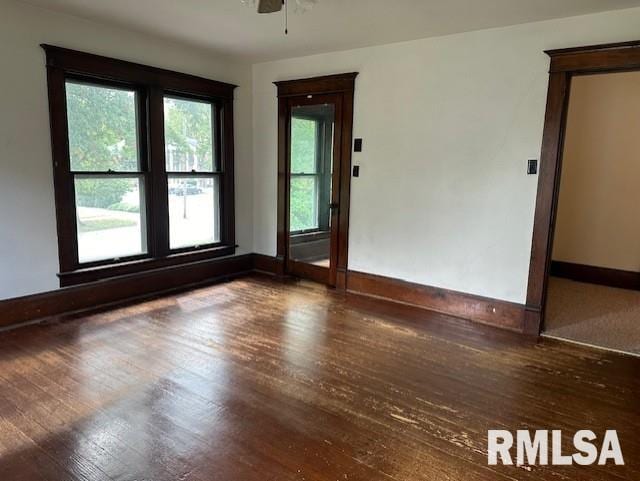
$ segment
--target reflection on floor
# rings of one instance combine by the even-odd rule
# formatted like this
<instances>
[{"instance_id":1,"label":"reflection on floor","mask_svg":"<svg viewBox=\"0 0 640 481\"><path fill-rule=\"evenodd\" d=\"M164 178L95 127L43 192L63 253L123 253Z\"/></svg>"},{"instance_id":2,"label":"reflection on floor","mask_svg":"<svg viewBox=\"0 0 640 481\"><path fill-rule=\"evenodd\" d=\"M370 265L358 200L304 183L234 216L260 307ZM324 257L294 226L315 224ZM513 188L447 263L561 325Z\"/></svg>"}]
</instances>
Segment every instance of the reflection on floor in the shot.
<instances>
[{"instance_id":1,"label":"reflection on floor","mask_svg":"<svg viewBox=\"0 0 640 481\"><path fill-rule=\"evenodd\" d=\"M640 292L578 282L552 277L550 281L545 326L545 335L584 343L592 345L636 354L640 356Z\"/></svg>"},{"instance_id":2,"label":"reflection on floor","mask_svg":"<svg viewBox=\"0 0 640 481\"><path fill-rule=\"evenodd\" d=\"M330 266L330 259L320 259L312 262L311 263L311 264L323 267L329 268Z\"/></svg>"}]
</instances>

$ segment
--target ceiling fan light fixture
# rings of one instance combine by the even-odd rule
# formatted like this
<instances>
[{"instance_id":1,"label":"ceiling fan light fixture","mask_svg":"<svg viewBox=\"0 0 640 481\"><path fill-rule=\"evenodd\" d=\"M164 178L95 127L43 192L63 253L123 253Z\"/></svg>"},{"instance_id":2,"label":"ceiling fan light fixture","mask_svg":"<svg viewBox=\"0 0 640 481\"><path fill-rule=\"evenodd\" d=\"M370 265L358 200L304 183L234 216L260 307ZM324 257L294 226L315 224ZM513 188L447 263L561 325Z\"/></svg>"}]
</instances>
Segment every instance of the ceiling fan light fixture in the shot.
<instances>
[{"instance_id":1,"label":"ceiling fan light fixture","mask_svg":"<svg viewBox=\"0 0 640 481\"><path fill-rule=\"evenodd\" d=\"M261 14L278 12L285 8L285 1L281 0L240 0L240 3L246 6L257 9L257 12ZM290 0L286 3L293 3L295 13L304 13L312 9L319 0Z\"/></svg>"},{"instance_id":2,"label":"ceiling fan light fixture","mask_svg":"<svg viewBox=\"0 0 640 481\"><path fill-rule=\"evenodd\" d=\"M257 0L258 7L257 5L257 10L259 14L273 13L281 11L283 7L283 0Z\"/></svg>"},{"instance_id":3,"label":"ceiling fan light fixture","mask_svg":"<svg viewBox=\"0 0 640 481\"><path fill-rule=\"evenodd\" d=\"M256 9L257 13L262 14L276 13L282 10L285 3L283 0L239 0L244 5Z\"/></svg>"},{"instance_id":4,"label":"ceiling fan light fixture","mask_svg":"<svg viewBox=\"0 0 640 481\"><path fill-rule=\"evenodd\" d=\"M284 15L284 30L286 36L288 33L288 16L290 3L293 3L294 12L302 14L310 10L319 0L240 0L241 4L254 8L257 8L257 13L262 14L268 14L283 11Z\"/></svg>"}]
</instances>

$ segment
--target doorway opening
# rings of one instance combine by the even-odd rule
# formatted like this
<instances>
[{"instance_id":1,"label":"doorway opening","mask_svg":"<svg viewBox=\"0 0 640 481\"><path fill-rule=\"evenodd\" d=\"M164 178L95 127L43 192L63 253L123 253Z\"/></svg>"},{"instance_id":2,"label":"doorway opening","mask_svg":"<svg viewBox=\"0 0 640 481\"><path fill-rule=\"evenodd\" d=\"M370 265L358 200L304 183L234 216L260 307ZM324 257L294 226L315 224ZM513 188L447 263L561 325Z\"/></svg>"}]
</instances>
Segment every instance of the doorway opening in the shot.
<instances>
[{"instance_id":1,"label":"doorway opening","mask_svg":"<svg viewBox=\"0 0 640 481\"><path fill-rule=\"evenodd\" d=\"M529 332L631 354L640 354L640 196L637 185L640 180L640 113L640 41L551 51L551 67L534 229L527 301L527 327Z\"/></svg>"},{"instance_id":2,"label":"doorway opening","mask_svg":"<svg viewBox=\"0 0 640 481\"><path fill-rule=\"evenodd\" d=\"M354 87L356 74L352 73L309 79L277 82L279 103L279 170L278 193L278 256L283 263L285 274L308 279L342 289L346 287L350 185Z\"/></svg>"},{"instance_id":3,"label":"doorway opening","mask_svg":"<svg viewBox=\"0 0 640 481\"><path fill-rule=\"evenodd\" d=\"M546 307L545 335L640 355L640 188L640 72L620 72L580 76L573 79L569 98L557 212Z\"/></svg>"}]
</instances>

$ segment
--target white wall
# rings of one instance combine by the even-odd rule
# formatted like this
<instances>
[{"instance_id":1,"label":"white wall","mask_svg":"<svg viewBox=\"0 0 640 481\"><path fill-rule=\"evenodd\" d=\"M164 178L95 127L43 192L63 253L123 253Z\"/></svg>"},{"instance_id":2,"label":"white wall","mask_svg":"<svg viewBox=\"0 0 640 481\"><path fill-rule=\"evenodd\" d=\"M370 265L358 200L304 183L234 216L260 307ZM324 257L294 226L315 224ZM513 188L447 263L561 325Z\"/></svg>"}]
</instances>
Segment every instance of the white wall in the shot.
<instances>
[{"instance_id":1,"label":"white wall","mask_svg":"<svg viewBox=\"0 0 640 481\"><path fill-rule=\"evenodd\" d=\"M227 59L215 58L206 52L147 36L109 27L8 0L0 0L0 299L13 297L57 288L58 261L52 174L49 124L44 53L38 44L46 43L189 73L237 84L235 107L236 163L236 229L240 252L251 252L253 241L252 225L251 112L251 66L237 65Z\"/></svg>"},{"instance_id":2,"label":"white wall","mask_svg":"<svg viewBox=\"0 0 640 481\"><path fill-rule=\"evenodd\" d=\"M638 39L640 28L640 8L516 26L260 64L253 67L254 245L256 252L274 256L276 249L277 105L273 81L359 70L356 88L354 136L364 138L364 153L354 155L354 162L361 165L361 177L353 180L348 268L510 301L525 302L537 179L526 175L526 160L540 156L549 62L544 49Z\"/></svg>"},{"instance_id":3,"label":"white wall","mask_svg":"<svg viewBox=\"0 0 640 481\"><path fill-rule=\"evenodd\" d=\"M640 72L620 73L577 77L572 81L566 133L559 201L554 244L554 260L632 271L640 271L640 151Z\"/></svg>"},{"instance_id":4,"label":"white wall","mask_svg":"<svg viewBox=\"0 0 640 481\"><path fill-rule=\"evenodd\" d=\"M543 49L636 39L640 30L640 9L612 12L259 64L251 68L204 51L7 0L0 0L0 243L0 299L57 288L58 266L44 56L39 43L48 43L204 76L241 85L236 94L236 230L241 253L253 251L274 256L276 247L277 105L273 81L357 70L354 136L364 138L364 153L354 155L354 161L362 166L362 177L353 181L349 268L517 302L525 300L537 177L525 175L526 159L539 157L547 86L548 59Z\"/></svg>"}]
</instances>

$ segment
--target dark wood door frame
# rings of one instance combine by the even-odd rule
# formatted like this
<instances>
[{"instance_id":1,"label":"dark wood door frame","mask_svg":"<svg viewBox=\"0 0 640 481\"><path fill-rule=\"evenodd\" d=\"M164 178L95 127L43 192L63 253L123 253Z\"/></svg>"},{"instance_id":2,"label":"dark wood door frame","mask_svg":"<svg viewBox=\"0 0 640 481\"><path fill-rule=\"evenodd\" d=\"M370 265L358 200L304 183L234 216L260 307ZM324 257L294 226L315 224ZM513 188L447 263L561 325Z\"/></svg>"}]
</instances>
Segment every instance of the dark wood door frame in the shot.
<instances>
[{"instance_id":1,"label":"dark wood door frame","mask_svg":"<svg viewBox=\"0 0 640 481\"><path fill-rule=\"evenodd\" d=\"M337 262L335 276L336 288L346 290L346 284L348 253L348 232L349 222L353 115L355 80L358 73L341 74L295 80L275 82L278 98L278 174L277 255L283 276L287 271L289 219L288 215L289 205L289 138L290 134L289 103L290 98L311 95L315 96L333 94L338 96L342 107L339 120L342 124L342 134L338 146L341 156L340 184L337 192L338 198Z\"/></svg>"},{"instance_id":2,"label":"dark wood door frame","mask_svg":"<svg viewBox=\"0 0 640 481\"><path fill-rule=\"evenodd\" d=\"M640 41L546 51L551 59L549 86L542 144L540 172L537 195L527 296L525 323L525 332L538 335L543 330L546 298L558 201L566 123L571 80L574 76L593 74L640 70Z\"/></svg>"}]
</instances>

